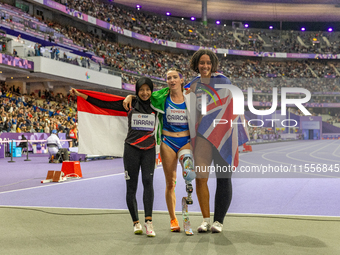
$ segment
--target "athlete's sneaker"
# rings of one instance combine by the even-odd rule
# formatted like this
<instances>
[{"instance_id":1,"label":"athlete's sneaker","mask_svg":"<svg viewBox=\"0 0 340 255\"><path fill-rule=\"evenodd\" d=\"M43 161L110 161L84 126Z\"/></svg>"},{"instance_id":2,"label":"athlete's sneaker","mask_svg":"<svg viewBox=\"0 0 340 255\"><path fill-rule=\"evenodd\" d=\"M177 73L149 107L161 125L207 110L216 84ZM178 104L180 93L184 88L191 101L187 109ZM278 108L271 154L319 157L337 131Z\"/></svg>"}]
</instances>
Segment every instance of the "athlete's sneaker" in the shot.
<instances>
[{"instance_id":1,"label":"athlete's sneaker","mask_svg":"<svg viewBox=\"0 0 340 255\"><path fill-rule=\"evenodd\" d=\"M138 234L138 235L143 233L142 226L139 222L135 224L134 227L134 233L137 234Z\"/></svg>"},{"instance_id":2,"label":"athlete's sneaker","mask_svg":"<svg viewBox=\"0 0 340 255\"><path fill-rule=\"evenodd\" d=\"M180 232L180 228L177 218L173 219L175 220L171 220L170 225L171 223L171 231L174 232Z\"/></svg>"},{"instance_id":3,"label":"athlete's sneaker","mask_svg":"<svg viewBox=\"0 0 340 255\"><path fill-rule=\"evenodd\" d=\"M153 229L153 226L152 221L147 221L144 225L146 229L146 233L148 237L155 237L156 235Z\"/></svg>"},{"instance_id":4,"label":"athlete's sneaker","mask_svg":"<svg viewBox=\"0 0 340 255\"><path fill-rule=\"evenodd\" d=\"M203 221L199 227L197 229L198 232L205 232L209 231L211 226L210 225L208 222L204 221Z\"/></svg>"},{"instance_id":5,"label":"athlete's sneaker","mask_svg":"<svg viewBox=\"0 0 340 255\"><path fill-rule=\"evenodd\" d=\"M212 233L218 233L222 232L223 226L223 224L219 223L221 222L216 221L212 224L211 229Z\"/></svg>"}]
</instances>

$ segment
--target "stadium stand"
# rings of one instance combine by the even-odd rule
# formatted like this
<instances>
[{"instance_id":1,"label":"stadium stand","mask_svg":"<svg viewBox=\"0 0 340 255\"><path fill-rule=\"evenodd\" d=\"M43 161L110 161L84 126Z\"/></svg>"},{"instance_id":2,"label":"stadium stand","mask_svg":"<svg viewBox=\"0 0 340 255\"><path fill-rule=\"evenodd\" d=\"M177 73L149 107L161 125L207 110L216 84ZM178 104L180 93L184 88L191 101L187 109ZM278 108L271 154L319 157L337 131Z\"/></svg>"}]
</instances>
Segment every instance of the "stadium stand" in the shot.
<instances>
[{"instance_id":1,"label":"stadium stand","mask_svg":"<svg viewBox=\"0 0 340 255\"><path fill-rule=\"evenodd\" d=\"M40 16L34 17L15 7L5 4L0 4L1 28L8 33L7 38L11 38L22 44L22 50L18 50L18 56L22 58L28 58L32 56L43 56L105 73L115 74L121 76L123 84L133 85L140 76L150 76L156 84L156 90L166 86L164 77L170 67L176 66L182 69L188 81L194 75L188 66L190 55L188 51L153 50L120 43L113 40L104 32L101 37L91 32L81 30L77 25L71 26L65 26L54 20L48 20ZM320 32L281 31L273 30L236 28L211 24L205 27L198 22L188 21L170 17L164 17L157 14L138 11L112 3L104 3L96 1L73 1L67 4L63 1L59 1L67 6L68 10L82 12L128 30L155 38L208 47L241 50L247 50L256 52L269 51L292 53L321 53L336 54L339 46L337 41L338 33ZM278 87L279 91L281 87L303 87L312 92L311 106L314 110L314 116L323 113L328 117L326 122L338 122L337 117L330 111L317 109L321 104L340 103L335 94L340 93L339 82L335 78L340 76L338 60L298 59L293 60L266 58L231 58L219 54L220 66L219 72L223 73L229 77L235 85L239 86L246 93L248 86L254 89L253 101L265 103L272 100L272 87ZM75 111L76 105L64 99L60 102L56 103L48 96L51 106L45 104L39 108L38 101L47 99L41 96L37 102L25 94L21 102L34 102L34 107L29 110L31 114L41 111L46 113L40 115L39 119L49 111L49 120L38 121L40 126L52 128L61 126L63 130L67 130L67 124L76 121ZM9 96L10 90L3 82L2 101L6 108L2 106L2 115L6 114L4 123L2 119L2 132L14 132L5 122L14 118L26 107L24 104L17 107L19 100ZM8 105L16 105L14 115L8 116ZM63 114L59 114L60 109L69 109ZM59 49L59 57L54 53L54 49ZM23 126L26 120L21 120L19 128ZM11 55L12 51L2 50ZM291 95L292 98L300 95Z\"/></svg>"}]
</instances>

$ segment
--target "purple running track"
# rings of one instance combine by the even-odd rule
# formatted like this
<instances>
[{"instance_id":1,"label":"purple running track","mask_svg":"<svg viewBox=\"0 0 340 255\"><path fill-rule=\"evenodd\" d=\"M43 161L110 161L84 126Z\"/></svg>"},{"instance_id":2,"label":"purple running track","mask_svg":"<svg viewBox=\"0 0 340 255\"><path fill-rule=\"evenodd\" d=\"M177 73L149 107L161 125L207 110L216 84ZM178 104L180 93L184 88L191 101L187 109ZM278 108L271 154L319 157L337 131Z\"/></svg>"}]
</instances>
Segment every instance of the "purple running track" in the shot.
<instances>
[{"instance_id":1,"label":"purple running track","mask_svg":"<svg viewBox=\"0 0 340 255\"><path fill-rule=\"evenodd\" d=\"M15 158L16 163L8 163L9 158L0 159L0 206L23 206L46 207L79 208L114 209L127 209L125 199L125 184L122 159L106 160L97 160L89 162L82 162L81 167L84 178L60 183L53 183L41 184L40 181L46 177L47 170L61 170L61 164L47 164L47 157L31 157L32 161L24 162L24 158ZM330 216L339 216L340 184L340 179L328 177L338 177L339 173L326 172L327 179L317 173L308 173L297 173L289 178L265 178L274 176L260 174L252 178L239 178L238 173L234 174L233 183L233 198L229 213L264 214L311 215ZM340 140L321 140L319 141L303 141L254 145L252 153L244 153L240 155L240 166L257 166L269 164L276 166L283 165L326 164L334 166L340 162ZM165 191L165 181L162 167L155 169L154 182L155 197L154 204L154 211L167 211L164 195ZM181 198L186 195L184 184L184 180L180 177L181 169L178 164L178 177L176 191L177 202L176 211L181 211ZM210 178L209 182L211 211L213 211L214 197L216 185L216 178ZM140 179L138 186L137 197L139 209L143 209L142 197L143 187ZM200 212L200 210L195 192L193 196L194 204L188 207L190 212Z\"/></svg>"}]
</instances>

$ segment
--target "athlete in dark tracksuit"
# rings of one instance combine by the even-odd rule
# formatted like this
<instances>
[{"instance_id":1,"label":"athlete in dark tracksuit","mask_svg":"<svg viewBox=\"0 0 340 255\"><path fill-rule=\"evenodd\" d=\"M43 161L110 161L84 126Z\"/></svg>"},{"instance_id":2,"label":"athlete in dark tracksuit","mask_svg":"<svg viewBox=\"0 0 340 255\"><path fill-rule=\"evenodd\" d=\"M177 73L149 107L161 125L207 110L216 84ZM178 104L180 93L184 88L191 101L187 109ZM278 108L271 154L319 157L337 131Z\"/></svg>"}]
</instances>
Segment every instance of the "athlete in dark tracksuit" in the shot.
<instances>
[{"instance_id":1,"label":"athlete in dark tracksuit","mask_svg":"<svg viewBox=\"0 0 340 255\"><path fill-rule=\"evenodd\" d=\"M155 165L156 149L155 150L156 143L154 133L155 123L157 118L156 113L150 106L150 99L146 100L141 99L138 95L140 90L148 89L150 96L153 89L153 85L151 80L147 78L142 78L137 81L136 88L136 100L132 109L128 110L128 132L125 140L123 160L124 162L126 185L127 185L126 200L129 211L135 226L134 230L136 234L141 234L142 230L139 221L136 194L138 181L139 171L141 167L143 188L144 186L143 198L145 217L145 222L146 231L148 236L155 236L152 225L152 213L154 196L153 183L153 177ZM123 100L115 101L104 101L88 96L84 97L88 102L101 108L127 112L123 106ZM74 93L78 96L83 96L83 94L73 89Z\"/></svg>"}]
</instances>

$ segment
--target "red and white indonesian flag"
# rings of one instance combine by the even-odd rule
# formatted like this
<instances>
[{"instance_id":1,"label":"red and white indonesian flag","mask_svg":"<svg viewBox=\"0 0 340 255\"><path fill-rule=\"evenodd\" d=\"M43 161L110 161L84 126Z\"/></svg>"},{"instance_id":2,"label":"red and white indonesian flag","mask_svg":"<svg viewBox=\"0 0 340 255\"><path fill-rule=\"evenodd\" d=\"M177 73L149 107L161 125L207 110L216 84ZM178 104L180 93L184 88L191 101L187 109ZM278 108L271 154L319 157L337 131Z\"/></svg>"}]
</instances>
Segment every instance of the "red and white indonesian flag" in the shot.
<instances>
[{"instance_id":1,"label":"red and white indonesian flag","mask_svg":"<svg viewBox=\"0 0 340 255\"><path fill-rule=\"evenodd\" d=\"M77 100L78 118L79 144L78 152L82 154L98 155L103 156L112 156L123 157L124 143L127 133L128 127L127 112L117 111L98 107L91 104L79 96ZM111 95L105 93L83 90L77 90L80 92L95 98L106 101L118 101L124 99L123 97Z\"/></svg>"}]
</instances>

